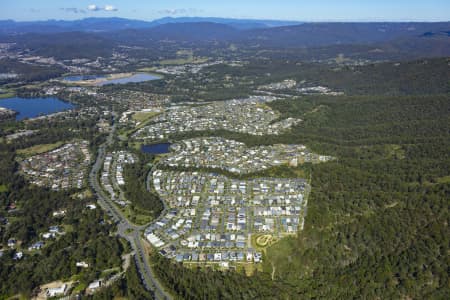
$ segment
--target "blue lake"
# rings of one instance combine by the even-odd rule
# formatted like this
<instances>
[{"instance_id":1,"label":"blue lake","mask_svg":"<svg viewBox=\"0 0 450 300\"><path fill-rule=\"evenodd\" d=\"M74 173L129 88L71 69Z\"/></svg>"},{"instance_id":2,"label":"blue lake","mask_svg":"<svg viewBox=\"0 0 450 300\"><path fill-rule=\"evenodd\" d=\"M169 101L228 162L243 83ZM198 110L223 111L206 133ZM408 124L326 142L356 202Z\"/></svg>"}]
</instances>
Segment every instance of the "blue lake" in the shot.
<instances>
[{"instance_id":1,"label":"blue lake","mask_svg":"<svg viewBox=\"0 0 450 300\"><path fill-rule=\"evenodd\" d=\"M162 154L170 152L170 148L171 144L169 143L157 143L159 144L142 145L141 147L141 151L145 153L156 154Z\"/></svg>"},{"instance_id":2,"label":"blue lake","mask_svg":"<svg viewBox=\"0 0 450 300\"><path fill-rule=\"evenodd\" d=\"M72 76L68 76L63 78L64 80L69 81L77 81L88 80L92 80L100 78L104 78L107 76L103 75L76 75Z\"/></svg>"},{"instance_id":3,"label":"blue lake","mask_svg":"<svg viewBox=\"0 0 450 300\"><path fill-rule=\"evenodd\" d=\"M14 97L12 98L0 99L0 107L4 107L19 112L16 116L16 120L21 120L27 118L31 118L67 110L75 108L73 107L75 106L69 103L53 97L49 98L25 98Z\"/></svg>"},{"instance_id":4,"label":"blue lake","mask_svg":"<svg viewBox=\"0 0 450 300\"><path fill-rule=\"evenodd\" d=\"M111 84L117 84L134 83L148 81L160 79L161 77L152 74L142 73L138 73L127 77L122 78L107 80L97 84L101 86Z\"/></svg>"}]
</instances>

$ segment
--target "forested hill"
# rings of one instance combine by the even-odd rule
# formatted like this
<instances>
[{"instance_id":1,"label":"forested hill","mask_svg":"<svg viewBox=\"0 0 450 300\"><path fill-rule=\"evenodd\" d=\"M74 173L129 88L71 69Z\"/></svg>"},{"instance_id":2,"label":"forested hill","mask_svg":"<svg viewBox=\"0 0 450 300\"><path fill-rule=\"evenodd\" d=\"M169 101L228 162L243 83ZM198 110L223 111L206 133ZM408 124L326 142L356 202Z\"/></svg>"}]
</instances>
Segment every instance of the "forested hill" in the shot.
<instances>
[{"instance_id":1,"label":"forested hill","mask_svg":"<svg viewBox=\"0 0 450 300\"><path fill-rule=\"evenodd\" d=\"M228 24L204 22L174 23L169 23L146 29L131 29L127 31L133 31L132 36L136 36L141 40L145 37L149 40L159 40L164 39L174 41L182 41L186 42L198 40L236 43L240 45L252 45L253 47L294 48L350 44L379 44L397 40L424 37L429 37L433 35L439 35L450 31L450 22L432 23L306 23L298 25L240 30ZM105 33L105 36L109 36L114 40L126 35L119 33ZM449 37L444 34L442 38ZM131 44L133 40L127 39Z\"/></svg>"},{"instance_id":2,"label":"forested hill","mask_svg":"<svg viewBox=\"0 0 450 300\"><path fill-rule=\"evenodd\" d=\"M306 47L339 44L367 44L384 42L399 39L409 38L422 36L427 33L436 33L449 31L450 27L450 22L429 23L347 23L307 23L299 25L273 28L252 30L247 33L246 38L250 41L262 43L266 46L279 47Z\"/></svg>"},{"instance_id":3,"label":"forested hill","mask_svg":"<svg viewBox=\"0 0 450 300\"><path fill-rule=\"evenodd\" d=\"M224 65L217 65L209 68L210 74L225 73L233 77L250 79L257 85L262 85L289 79L293 79L299 82L304 81L303 86L313 86L317 85L326 86L334 90L343 92L347 95L389 95L446 94L450 93L450 86L447 81L450 76L450 58L418 59L420 60L376 63L360 66L332 65L306 62L295 64L290 60L276 59L276 54L268 53L268 57L272 59L269 63L262 59L253 59L245 68L235 68ZM260 74L270 74L270 76L261 77Z\"/></svg>"},{"instance_id":4,"label":"forested hill","mask_svg":"<svg viewBox=\"0 0 450 300\"><path fill-rule=\"evenodd\" d=\"M116 42L91 33L79 32L66 32L62 33L42 34L28 33L23 35L11 36L0 36L0 41L5 42L15 43L17 48L28 49L38 55L49 57L54 57L60 59L83 58L90 58L94 59L98 57L109 57L113 54L113 49L117 46Z\"/></svg>"},{"instance_id":5,"label":"forested hill","mask_svg":"<svg viewBox=\"0 0 450 300\"><path fill-rule=\"evenodd\" d=\"M290 114L307 110L308 103L321 106L315 114L308 114L305 124L292 135L292 140L306 140L318 150L329 152L339 157L339 161L313 167L313 186L305 229L297 239L281 243L271 251L277 262L278 278L293 284L304 285L296 291L306 297L345 298L398 298L444 299L449 291L447 269L450 261L447 253L450 233L447 225L449 216L448 203L450 196L450 158L448 152L450 145L450 97L432 96L329 98L312 99L303 105L293 101L279 103L275 106Z\"/></svg>"},{"instance_id":6,"label":"forested hill","mask_svg":"<svg viewBox=\"0 0 450 300\"><path fill-rule=\"evenodd\" d=\"M86 19L79 27L61 25L57 31L15 32L2 31L0 42L14 43L18 49L30 49L38 55L51 56L60 59L110 57L114 50L118 50L120 46L133 47L137 46L152 49L159 48L162 56L175 45L196 49L201 45L208 48L210 54L217 50L222 51L231 47L236 47L246 53L250 52L253 57L255 50L274 50L286 52L293 51L300 54L301 59L328 59L341 55L360 58L384 60L389 59L411 59L425 57L441 57L450 55L450 22L432 23L306 23L298 25L243 29L236 28L233 24L200 18L198 23L193 19L186 20L186 23L172 22L147 24L124 19L98 19L90 20ZM110 26L111 30L95 30L95 28L109 27L109 23L116 25ZM0 22L12 27L11 22L1 20ZM239 26L250 25L242 21ZM36 27L44 26L39 23ZM90 25L92 30L87 32ZM44 25L48 26L54 23Z\"/></svg>"},{"instance_id":7,"label":"forested hill","mask_svg":"<svg viewBox=\"0 0 450 300\"><path fill-rule=\"evenodd\" d=\"M0 20L0 33L7 34L40 33L51 33L75 31L94 32L104 32L128 29L150 28L165 24L186 23L208 23L225 24L237 29L243 30L247 29L264 28L297 25L302 22L294 21L266 20L250 19L236 19L226 18L204 17L166 17L150 21L121 18L116 17L102 18L97 18L91 17L77 20L57 20L35 21L29 21L19 22L11 20Z\"/></svg>"}]
</instances>

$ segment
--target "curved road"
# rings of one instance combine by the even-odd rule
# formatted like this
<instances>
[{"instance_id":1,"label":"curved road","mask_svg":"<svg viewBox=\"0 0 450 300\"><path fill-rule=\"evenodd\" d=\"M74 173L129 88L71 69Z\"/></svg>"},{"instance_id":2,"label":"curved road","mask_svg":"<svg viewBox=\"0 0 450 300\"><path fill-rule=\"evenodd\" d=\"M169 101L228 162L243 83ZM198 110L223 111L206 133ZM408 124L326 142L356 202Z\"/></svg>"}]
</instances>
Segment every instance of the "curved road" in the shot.
<instances>
[{"instance_id":1,"label":"curved road","mask_svg":"<svg viewBox=\"0 0 450 300\"><path fill-rule=\"evenodd\" d=\"M98 175L105 158L105 151L106 147L112 144L116 128L116 124L114 123L106 142L99 147L98 154L95 164L93 166L89 175L89 181L97 196L99 205L108 213L117 224L118 230L117 234L121 237L125 238L130 244L136 255L134 255L138 271L140 275L145 288L153 293L156 299L172 299L172 297L161 284L148 263L142 243L140 235L140 230L144 229L147 226L138 226L129 222L126 218L115 206L111 198L105 194L99 184Z\"/></svg>"}]
</instances>

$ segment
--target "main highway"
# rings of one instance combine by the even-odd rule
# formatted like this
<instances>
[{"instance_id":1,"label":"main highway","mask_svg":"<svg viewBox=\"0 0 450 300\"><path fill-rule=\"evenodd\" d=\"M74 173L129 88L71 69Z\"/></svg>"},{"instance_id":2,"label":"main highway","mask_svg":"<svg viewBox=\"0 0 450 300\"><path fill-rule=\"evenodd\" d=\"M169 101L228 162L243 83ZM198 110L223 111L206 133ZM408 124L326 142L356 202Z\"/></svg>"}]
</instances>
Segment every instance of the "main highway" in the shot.
<instances>
[{"instance_id":1,"label":"main highway","mask_svg":"<svg viewBox=\"0 0 450 300\"><path fill-rule=\"evenodd\" d=\"M116 128L116 124L114 122L106 141L99 148L97 158L93 166L89 175L89 181L96 194L98 199L98 203L117 224L117 234L129 242L135 254L134 256L138 272L146 289L154 294L155 299L173 299L170 294L160 282L151 268L144 250L141 235L141 230L147 226L138 226L129 222L119 209L118 210L110 197L102 189L99 182L99 173L104 161L107 147L112 145ZM113 114L114 118L115 120L115 114Z\"/></svg>"}]
</instances>

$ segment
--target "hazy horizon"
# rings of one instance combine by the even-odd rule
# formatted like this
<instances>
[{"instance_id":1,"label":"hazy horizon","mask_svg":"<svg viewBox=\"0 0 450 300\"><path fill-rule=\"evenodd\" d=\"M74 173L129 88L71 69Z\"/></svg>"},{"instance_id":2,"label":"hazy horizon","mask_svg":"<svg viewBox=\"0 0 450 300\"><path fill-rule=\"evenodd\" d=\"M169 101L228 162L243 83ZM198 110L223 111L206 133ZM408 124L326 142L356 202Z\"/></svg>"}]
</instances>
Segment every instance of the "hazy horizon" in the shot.
<instances>
[{"instance_id":1,"label":"hazy horizon","mask_svg":"<svg viewBox=\"0 0 450 300\"><path fill-rule=\"evenodd\" d=\"M309 22L443 22L450 20L450 2L441 0L431 0L426 2L415 0L408 1L404 0L395 1L381 0L376 2L370 1L344 0L339 2L330 0L308 1L302 1L286 0L280 5L279 1L266 0L254 1L256 0L242 1L232 0L225 2L207 1L203 0L186 2L179 0L160 1L151 3L134 0L130 0L126 2L118 0L99 1L73 0L58 1L50 0L33 1L27 0L17 0L0 3L0 20L29 21L64 20L75 20L92 17L116 17L139 20L150 21L166 17L209 17L243 19L270 20Z\"/></svg>"},{"instance_id":2,"label":"hazy horizon","mask_svg":"<svg viewBox=\"0 0 450 300\"><path fill-rule=\"evenodd\" d=\"M206 18L229 19L239 20L272 21L292 22L311 23L441 23L450 22L450 19L446 20L395 20L373 19L364 19L332 20L334 19L326 20L305 20L283 19L254 18L247 17L247 18L226 17L226 16L221 17L211 16L173 16L167 15L152 19L144 19L128 17L116 16L100 16L102 17L92 16L81 17L74 19L67 19L53 18L43 19L25 20L21 20L9 18L0 18L0 21L28 22L35 22L58 21L78 21L88 19L113 19L113 18L147 22L151 22L166 18L178 19L181 18Z\"/></svg>"}]
</instances>

